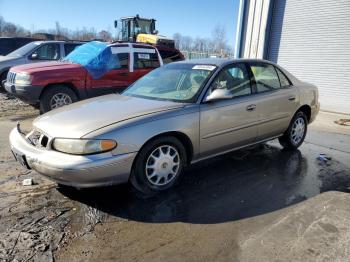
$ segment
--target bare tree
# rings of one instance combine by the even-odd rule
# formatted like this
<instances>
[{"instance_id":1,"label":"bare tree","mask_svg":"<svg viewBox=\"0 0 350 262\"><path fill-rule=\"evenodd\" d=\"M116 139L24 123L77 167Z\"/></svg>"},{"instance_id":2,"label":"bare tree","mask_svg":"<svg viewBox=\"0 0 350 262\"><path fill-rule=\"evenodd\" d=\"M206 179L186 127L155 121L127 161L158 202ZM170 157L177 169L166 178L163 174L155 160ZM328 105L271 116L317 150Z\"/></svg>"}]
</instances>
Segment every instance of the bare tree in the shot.
<instances>
[{"instance_id":1,"label":"bare tree","mask_svg":"<svg viewBox=\"0 0 350 262\"><path fill-rule=\"evenodd\" d=\"M173 36L174 41L175 43L175 47L179 49L182 43L182 35L179 33L175 33Z\"/></svg>"},{"instance_id":2,"label":"bare tree","mask_svg":"<svg viewBox=\"0 0 350 262\"><path fill-rule=\"evenodd\" d=\"M17 29L16 25L15 25L12 23L6 23L3 30L4 30L5 36L12 37L16 36Z\"/></svg>"},{"instance_id":3,"label":"bare tree","mask_svg":"<svg viewBox=\"0 0 350 262\"><path fill-rule=\"evenodd\" d=\"M110 41L112 38L111 33L105 30L103 30L98 33L98 38L103 40L106 41Z\"/></svg>"},{"instance_id":4,"label":"bare tree","mask_svg":"<svg viewBox=\"0 0 350 262\"><path fill-rule=\"evenodd\" d=\"M227 43L226 31L224 25L217 24L212 31L211 38L207 38L197 37L194 39L189 36L184 36L179 33L175 33L173 36L175 43L176 48L185 51L193 51L198 52L213 53L218 54L221 56L226 56L232 53L232 49Z\"/></svg>"},{"instance_id":5,"label":"bare tree","mask_svg":"<svg viewBox=\"0 0 350 262\"><path fill-rule=\"evenodd\" d=\"M192 50L192 48L193 40L191 36L186 36L182 37L182 45L180 47L181 49L188 50Z\"/></svg>"},{"instance_id":6,"label":"bare tree","mask_svg":"<svg viewBox=\"0 0 350 262\"><path fill-rule=\"evenodd\" d=\"M57 20L55 23L56 33L56 37L57 37L61 36L62 32L61 34L61 27L59 22Z\"/></svg>"},{"instance_id":7,"label":"bare tree","mask_svg":"<svg viewBox=\"0 0 350 262\"><path fill-rule=\"evenodd\" d=\"M226 48L226 44L227 40L226 35L226 31L224 26L220 24L217 24L213 30L212 33L212 38L214 42L214 51L222 53Z\"/></svg>"},{"instance_id":8,"label":"bare tree","mask_svg":"<svg viewBox=\"0 0 350 262\"><path fill-rule=\"evenodd\" d=\"M3 28L5 24L5 22L2 16L0 16L0 36L2 36L3 32Z\"/></svg>"}]
</instances>

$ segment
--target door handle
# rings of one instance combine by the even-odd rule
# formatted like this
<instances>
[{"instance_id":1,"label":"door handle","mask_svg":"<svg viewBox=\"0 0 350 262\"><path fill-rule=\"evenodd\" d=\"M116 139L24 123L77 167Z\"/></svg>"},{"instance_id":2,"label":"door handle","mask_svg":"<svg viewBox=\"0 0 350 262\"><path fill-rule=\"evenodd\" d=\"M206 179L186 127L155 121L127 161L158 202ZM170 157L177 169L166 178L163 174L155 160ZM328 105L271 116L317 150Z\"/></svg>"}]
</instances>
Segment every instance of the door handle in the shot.
<instances>
[{"instance_id":1,"label":"door handle","mask_svg":"<svg viewBox=\"0 0 350 262\"><path fill-rule=\"evenodd\" d=\"M128 76L128 73L120 73L117 75L122 76Z\"/></svg>"},{"instance_id":2,"label":"door handle","mask_svg":"<svg viewBox=\"0 0 350 262\"><path fill-rule=\"evenodd\" d=\"M254 111L256 109L256 105L255 104L250 104L252 105L248 105L246 108L247 111Z\"/></svg>"},{"instance_id":3,"label":"door handle","mask_svg":"<svg viewBox=\"0 0 350 262\"><path fill-rule=\"evenodd\" d=\"M290 101L293 101L297 98L295 96L291 96L287 99Z\"/></svg>"}]
</instances>

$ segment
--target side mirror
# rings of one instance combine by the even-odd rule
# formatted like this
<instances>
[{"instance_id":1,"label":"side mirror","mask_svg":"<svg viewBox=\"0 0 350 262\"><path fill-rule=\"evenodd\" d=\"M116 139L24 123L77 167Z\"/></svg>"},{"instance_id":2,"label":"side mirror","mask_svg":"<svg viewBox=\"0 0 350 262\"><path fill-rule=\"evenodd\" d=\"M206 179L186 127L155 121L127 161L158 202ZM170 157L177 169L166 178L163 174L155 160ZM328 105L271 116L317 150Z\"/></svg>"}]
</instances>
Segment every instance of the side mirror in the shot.
<instances>
[{"instance_id":1,"label":"side mirror","mask_svg":"<svg viewBox=\"0 0 350 262\"><path fill-rule=\"evenodd\" d=\"M205 98L205 102L215 101L219 100L230 99L233 97L231 93L226 89L215 89Z\"/></svg>"},{"instance_id":2,"label":"side mirror","mask_svg":"<svg viewBox=\"0 0 350 262\"><path fill-rule=\"evenodd\" d=\"M114 27L117 28L118 24L117 20L115 20L114 23Z\"/></svg>"},{"instance_id":3,"label":"side mirror","mask_svg":"<svg viewBox=\"0 0 350 262\"><path fill-rule=\"evenodd\" d=\"M30 59L33 60L39 59L38 58L38 54L36 53L34 53L30 55Z\"/></svg>"}]
</instances>

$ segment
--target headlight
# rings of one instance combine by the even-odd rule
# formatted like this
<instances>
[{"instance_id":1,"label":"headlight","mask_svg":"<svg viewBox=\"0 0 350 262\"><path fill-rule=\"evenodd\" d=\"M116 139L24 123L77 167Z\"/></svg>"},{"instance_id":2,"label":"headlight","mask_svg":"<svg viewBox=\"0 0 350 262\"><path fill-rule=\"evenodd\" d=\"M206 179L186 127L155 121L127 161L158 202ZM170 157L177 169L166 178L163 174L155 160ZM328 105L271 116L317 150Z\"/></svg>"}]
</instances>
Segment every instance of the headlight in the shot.
<instances>
[{"instance_id":1,"label":"headlight","mask_svg":"<svg viewBox=\"0 0 350 262\"><path fill-rule=\"evenodd\" d=\"M117 142L113 140L83 139L73 139L59 138L54 139L54 140L52 145L55 150L66 153L70 154L81 155L101 153L113 150L117 145Z\"/></svg>"},{"instance_id":2,"label":"headlight","mask_svg":"<svg viewBox=\"0 0 350 262\"><path fill-rule=\"evenodd\" d=\"M21 72L23 73L17 73L15 79L15 84L18 85L30 85L31 83L30 75L27 73Z\"/></svg>"}]
</instances>

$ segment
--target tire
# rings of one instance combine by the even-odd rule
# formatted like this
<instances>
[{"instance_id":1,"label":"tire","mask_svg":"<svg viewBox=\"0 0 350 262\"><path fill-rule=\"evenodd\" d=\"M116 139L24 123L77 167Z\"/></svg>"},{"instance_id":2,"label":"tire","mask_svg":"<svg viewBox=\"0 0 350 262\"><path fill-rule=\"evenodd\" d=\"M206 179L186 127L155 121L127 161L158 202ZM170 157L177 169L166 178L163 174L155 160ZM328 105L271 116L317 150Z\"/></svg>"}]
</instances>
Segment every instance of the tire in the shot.
<instances>
[{"instance_id":1,"label":"tire","mask_svg":"<svg viewBox=\"0 0 350 262\"><path fill-rule=\"evenodd\" d=\"M1 93L5 93L6 92L5 88L2 83L5 79L6 80L7 75L8 71L3 72L0 76L0 91Z\"/></svg>"},{"instance_id":2,"label":"tire","mask_svg":"<svg viewBox=\"0 0 350 262\"><path fill-rule=\"evenodd\" d=\"M75 102L79 100L77 96L73 90L66 86L60 85L50 87L46 90L45 90L40 99L40 111L41 113L45 113L56 108L58 108Z\"/></svg>"},{"instance_id":3,"label":"tire","mask_svg":"<svg viewBox=\"0 0 350 262\"><path fill-rule=\"evenodd\" d=\"M305 138L307 132L307 128L308 122L306 115L301 111L298 111L294 116L290 123L290 124L286 132L279 138L279 142L284 149L289 149L293 150L298 148L303 142Z\"/></svg>"},{"instance_id":4,"label":"tire","mask_svg":"<svg viewBox=\"0 0 350 262\"><path fill-rule=\"evenodd\" d=\"M182 174L187 162L187 157L185 147L177 138L170 136L164 136L155 139L147 143L139 152L134 162L130 179L131 184L139 191L144 194L149 195L166 190L173 186L178 181ZM162 149L163 155L158 151ZM150 165L157 165L154 168ZM169 155L164 156L167 152ZM159 157L157 161L155 157Z\"/></svg>"}]
</instances>

